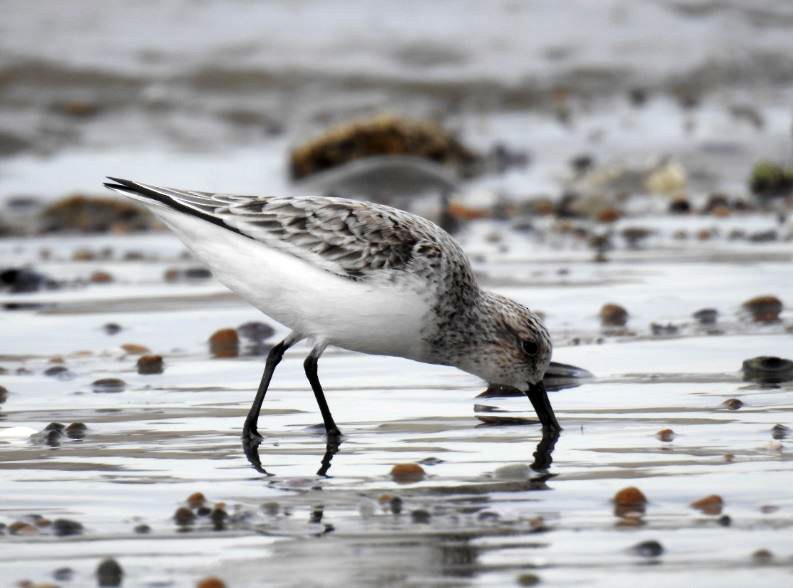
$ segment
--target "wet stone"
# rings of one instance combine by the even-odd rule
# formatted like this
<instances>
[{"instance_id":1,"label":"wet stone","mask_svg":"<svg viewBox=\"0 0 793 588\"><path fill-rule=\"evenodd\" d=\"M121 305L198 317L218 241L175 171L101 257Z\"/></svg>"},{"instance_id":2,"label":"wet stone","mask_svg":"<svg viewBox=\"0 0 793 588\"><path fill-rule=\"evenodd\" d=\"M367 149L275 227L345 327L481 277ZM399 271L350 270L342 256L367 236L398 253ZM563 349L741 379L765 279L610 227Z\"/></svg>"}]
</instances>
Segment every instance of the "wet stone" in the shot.
<instances>
[{"instance_id":1,"label":"wet stone","mask_svg":"<svg viewBox=\"0 0 793 588\"><path fill-rule=\"evenodd\" d=\"M711 308L705 308L694 312L692 316L702 325L711 325L716 323L718 319L718 310Z\"/></svg>"},{"instance_id":2,"label":"wet stone","mask_svg":"<svg viewBox=\"0 0 793 588\"><path fill-rule=\"evenodd\" d=\"M766 564L771 563L774 557L771 551L767 549L759 549L752 553L752 560L757 564Z\"/></svg>"},{"instance_id":3,"label":"wet stone","mask_svg":"<svg viewBox=\"0 0 793 588\"><path fill-rule=\"evenodd\" d=\"M7 389L4 386L0 385L0 404L4 403L7 401L9 393Z\"/></svg>"},{"instance_id":4,"label":"wet stone","mask_svg":"<svg viewBox=\"0 0 793 588\"><path fill-rule=\"evenodd\" d=\"M52 524L53 531L56 536L65 536L78 535L83 532L83 525L79 522L67 519L56 519Z\"/></svg>"},{"instance_id":5,"label":"wet stone","mask_svg":"<svg viewBox=\"0 0 793 588\"><path fill-rule=\"evenodd\" d=\"M721 514L724 505L722 497L714 494L702 498L691 503L690 506L693 508L701 511L705 514L712 515L717 515Z\"/></svg>"},{"instance_id":6,"label":"wet stone","mask_svg":"<svg viewBox=\"0 0 793 588\"><path fill-rule=\"evenodd\" d=\"M53 377L60 380L67 380L74 376L65 366L60 365L56 365L48 368L44 371L44 375L49 377Z\"/></svg>"},{"instance_id":7,"label":"wet stone","mask_svg":"<svg viewBox=\"0 0 793 588\"><path fill-rule=\"evenodd\" d=\"M92 273L89 279L90 282L96 284L103 284L110 283L114 281L114 277L108 272L99 270Z\"/></svg>"},{"instance_id":8,"label":"wet stone","mask_svg":"<svg viewBox=\"0 0 793 588\"><path fill-rule=\"evenodd\" d=\"M632 486L621 489L616 493L613 499L614 507L614 511L617 516L624 516L629 513L641 513L645 511L647 499L641 490L636 487Z\"/></svg>"},{"instance_id":9,"label":"wet stone","mask_svg":"<svg viewBox=\"0 0 793 588\"><path fill-rule=\"evenodd\" d=\"M20 521L16 521L8 526L8 530L11 535L16 535L27 536L39 534L39 530L33 525L29 523Z\"/></svg>"},{"instance_id":10,"label":"wet stone","mask_svg":"<svg viewBox=\"0 0 793 588\"><path fill-rule=\"evenodd\" d=\"M664 442L672 442L675 437L675 432L671 429L667 428L661 430L656 433L657 438Z\"/></svg>"},{"instance_id":11,"label":"wet stone","mask_svg":"<svg viewBox=\"0 0 793 588\"><path fill-rule=\"evenodd\" d=\"M663 546L657 540L649 540L638 543L631 548L631 551L643 557L657 557L663 554L664 550Z\"/></svg>"},{"instance_id":12,"label":"wet stone","mask_svg":"<svg viewBox=\"0 0 793 588\"><path fill-rule=\"evenodd\" d=\"M735 398L726 399L722 404L723 407L729 410L738 410L744 406L744 402L739 399Z\"/></svg>"},{"instance_id":13,"label":"wet stone","mask_svg":"<svg viewBox=\"0 0 793 588\"><path fill-rule=\"evenodd\" d=\"M151 532L151 528L149 525L145 524L140 524L135 526L133 530L137 534L147 534Z\"/></svg>"},{"instance_id":14,"label":"wet stone","mask_svg":"<svg viewBox=\"0 0 793 588\"><path fill-rule=\"evenodd\" d=\"M102 328L107 335L114 335L120 332L122 328L119 324L115 323L107 323L102 326Z\"/></svg>"},{"instance_id":15,"label":"wet stone","mask_svg":"<svg viewBox=\"0 0 793 588\"><path fill-rule=\"evenodd\" d=\"M627 311L621 305L610 303L604 305L600 310L599 314L602 325L611 327L614 326L625 326L628 321L629 316Z\"/></svg>"},{"instance_id":16,"label":"wet stone","mask_svg":"<svg viewBox=\"0 0 793 588\"><path fill-rule=\"evenodd\" d=\"M210 353L217 358L224 358L237 357L239 354L239 338L236 329L226 328L228 329L221 329L212 334L209 340Z\"/></svg>"},{"instance_id":17,"label":"wet stone","mask_svg":"<svg viewBox=\"0 0 793 588\"><path fill-rule=\"evenodd\" d=\"M780 424L776 424L772 428L771 432L773 439L779 440L787 438L791 431L790 427Z\"/></svg>"},{"instance_id":18,"label":"wet stone","mask_svg":"<svg viewBox=\"0 0 793 588\"><path fill-rule=\"evenodd\" d=\"M119 393L125 390L126 384L123 380L116 378L103 378L94 381L91 385L92 389L95 393Z\"/></svg>"},{"instance_id":19,"label":"wet stone","mask_svg":"<svg viewBox=\"0 0 793 588\"><path fill-rule=\"evenodd\" d=\"M161 374L164 370L164 364L162 356L158 355L142 355L137 362L137 370L140 375L145 375Z\"/></svg>"},{"instance_id":20,"label":"wet stone","mask_svg":"<svg viewBox=\"0 0 793 588\"><path fill-rule=\"evenodd\" d=\"M719 517L718 522L719 525L724 527L728 527L732 525L732 520L730 516L728 515L723 515Z\"/></svg>"},{"instance_id":21,"label":"wet stone","mask_svg":"<svg viewBox=\"0 0 793 588\"><path fill-rule=\"evenodd\" d=\"M279 503L275 502L267 502L261 505L262 510L269 516L273 517L278 515L280 511L280 507Z\"/></svg>"},{"instance_id":22,"label":"wet stone","mask_svg":"<svg viewBox=\"0 0 793 588\"><path fill-rule=\"evenodd\" d=\"M525 587L537 586L541 583L541 579L536 575L531 573L522 574L516 578L516 582L518 586Z\"/></svg>"},{"instance_id":23,"label":"wet stone","mask_svg":"<svg viewBox=\"0 0 793 588\"><path fill-rule=\"evenodd\" d=\"M142 345L131 343L125 343L120 346L127 354L134 355L143 355L149 353L150 351L148 348Z\"/></svg>"},{"instance_id":24,"label":"wet stone","mask_svg":"<svg viewBox=\"0 0 793 588\"><path fill-rule=\"evenodd\" d=\"M67 582L71 581L74 575L74 570L69 567L61 567L54 570L52 575L54 579L60 581Z\"/></svg>"},{"instance_id":25,"label":"wet stone","mask_svg":"<svg viewBox=\"0 0 793 588\"><path fill-rule=\"evenodd\" d=\"M394 515L398 515L402 513L403 507L403 499L397 496L392 498L389 503L390 510Z\"/></svg>"},{"instance_id":26,"label":"wet stone","mask_svg":"<svg viewBox=\"0 0 793 588\"><path fill-rule=\"evenodd\" d=\"M236 330L240 337L256 342L267 340L275 334L275 329L269 325L259 321L251 321L239 325Z\"/></svg>"},{"instance_id":27,"label":"wet stone","mask_svg":"<svg viewBox=\"0 0 793 588\"><path fill-rule=\"evenodd\" d=\"M196 588L226 588L226 585L223 581L216 577L209 577L201 580L196 584Z\"/></svg>"},{"instance_id":28,"label":"wet stone","mask_svg":"<svg viewBox=\"0 0 793 588\"><path fill-rule=\"evenodd\" d=\"M67 437L77 440L84 439L86 435L88 427L84 423L80 422L73 422L66 427L64 431Z\"/></svg>"},{"instance_id":29,"label":"wet stone","mask_svg":"<svg viewBox=\"0 0 793 588\"><path fill-rule=\"evenodd\" d=\"M411 518L414 523L419 524L429 524L431 519L431 515L429 511L422 509L418 509L411 512Z\"/></svg>"},{"instance_id":30,"label":"wet stone","mask_svg":"<svg viewBox=\"0 0 793 588\"><path fill-rule=\"evenodd\" d=\"M779 320L779 315L783 309L783 305L780 299L772 295L766 295L762 296L758 296L746 301L742 304L742 308L750 314L755 322L775 322Z\"/></svg>"},{"instance_id":31,"label":"wet stone","mask_svg":"<svg viewBox=\"0 0 793 588\"><path fill-rule=\"evenodd\" d=\"M106 558L99 563L96 570L96 574L98 585L101 587L114 587L121 586L124 573L122 568L118 562L112 558Z\"/></svg>"},{"instance_id":32,"label":"wet stone","mask_svg":"<svg viewBox=\"0 0 793 588\"><path fill-rule=\"evenodd\" d=\"M398 464L394 466L391 471L391 476L395 482L402 483L411 483L420 481L424 479L425 473L424 469L419 464L411 463L405 464Z\"/></svg>"},{"instance_id":33,"label":"wet stone","mask_svg":"<svg viewBox=\"0 0 793 588\"><path fill-rule=\"evenodd\" d=\"M199 492L195 492L189 496L186 501L190 508L196 509L202 506L206 503L206 499L203 493Z\"/></svg>"},{"instance_id":34,"label":"wet stone","mask_svg":"<svg viewBox=\"0 0 793 588\"><path fill-rule=\"evenodd\" d=\"M762 383L780 383L793 381L793 361L775 356L758 356L744 361L742 365L743 377L745 381L752 381Z\"/></svg>"},{"instance_id":35,"label":"wet stone","mask_svg":"<svg viewBox=\"0 0 793 588\"><path fill-rule=\"evenodd\" d=\"M212 522L215 530L222 530L225 528L226 522L229 517L228 513L224 509L220 507L215 507L210 514L210 519Z\"/></svg>"},{"instance_id":36,"label":"wet stone","mask_svg":"<svg viewBox=\"0 0 793 588\"><path fill-rule=\"evenodd\" d=\"M185 507L180 507L174 512L173 518L176 524L181 527L185 527L191 525L195 522L196 516L189 508Z\"/></svg>"},{"instance_id":37,"label":"wet stone","mask_svg":"<svg viewBox=\"0 0 793 588\"><path fill-rule=\"evenodd\" d=\"M10 268L0 271L0 291L4 290L13 293L28 293L48 289L53 289L58 287L58 283L54 280L34 270L26 268Z\"/></svg>"},{"instance_id":38,"label":"wet stone","mask_svg":"<svg viewBox=\"0 0 793 588\"><path fill-rule=\"evenodd\" d=\"M651 331L654 336L670 336L677 335L680 329L675 325L671 323L664 324L656 323L650 323Z\"/></svg>"}]
</instances>

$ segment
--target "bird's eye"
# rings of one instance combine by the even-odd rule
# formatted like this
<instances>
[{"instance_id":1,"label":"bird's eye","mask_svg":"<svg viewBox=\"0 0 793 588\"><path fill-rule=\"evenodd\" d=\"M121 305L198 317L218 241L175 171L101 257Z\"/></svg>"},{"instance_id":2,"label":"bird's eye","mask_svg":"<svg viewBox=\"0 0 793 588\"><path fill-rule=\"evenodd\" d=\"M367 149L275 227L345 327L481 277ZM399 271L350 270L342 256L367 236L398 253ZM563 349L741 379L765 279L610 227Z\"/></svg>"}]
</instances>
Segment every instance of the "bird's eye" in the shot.
<instances>
[{"instance_id":1,"label":"bird's eye","mask_svg":"<svg viewBox=\"0 0 793 588\"><path fill-rule=\"evenodd\" d=\"M521 346L524 352L529 355L532 356L537 354L539 350L539 346L536 342L527 340L522 342Z\"/></svg>"}]
</instances>

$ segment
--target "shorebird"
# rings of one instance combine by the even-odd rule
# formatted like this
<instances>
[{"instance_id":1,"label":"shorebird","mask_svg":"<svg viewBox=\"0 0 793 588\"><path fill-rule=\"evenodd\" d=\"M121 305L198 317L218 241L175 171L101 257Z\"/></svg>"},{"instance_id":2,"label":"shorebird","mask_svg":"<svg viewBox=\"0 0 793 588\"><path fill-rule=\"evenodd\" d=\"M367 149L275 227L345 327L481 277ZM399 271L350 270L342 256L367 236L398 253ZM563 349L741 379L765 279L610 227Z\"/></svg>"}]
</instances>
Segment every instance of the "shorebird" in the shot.
<instances>
[{"instance_id":1,"label":"shorebird","mask_svg":"<svg viewBox=\"0 0 793 588\"><path fill-rule=\"evenodd\" d=\"M447 232L426 219L385 205L333 197L282 197L233 195L164 188L112 177L104 186L145 204L211 269L216 279L292 332L269 351L262 379L243 427L243 439L262 439L256 427L261 406L277 365L289 347L306 338L314 344L303 365L319 407L328 439L341 437L318 378L318 360L328 345L365 353L402 357L421 362L454 366L488 382L518 388L527 395L545 431L560 430L542 380L550 363L552 348L550 337L538 314L510 299L479 287L463 250Z\"/></svg>"}]
</instances>

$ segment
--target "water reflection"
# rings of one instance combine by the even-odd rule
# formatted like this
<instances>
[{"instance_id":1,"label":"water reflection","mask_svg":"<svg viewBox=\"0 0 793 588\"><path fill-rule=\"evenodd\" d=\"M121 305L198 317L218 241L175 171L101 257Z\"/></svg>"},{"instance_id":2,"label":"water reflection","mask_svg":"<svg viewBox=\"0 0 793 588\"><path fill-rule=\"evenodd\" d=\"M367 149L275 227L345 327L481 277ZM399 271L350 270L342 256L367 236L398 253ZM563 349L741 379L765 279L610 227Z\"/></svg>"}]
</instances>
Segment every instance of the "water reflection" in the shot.
<instances>
[{"instance_id":1,"label":"water reflection","mask_svg":"<svg viewBox=\"0 0 793 588\"><path fill-rule=\"evenodd\" d=\"M252 439L248 437L242 437L242 445L243 451L248 461L256 471L266 476L273 476L274 474L268 472L262 464L259 452L259 446L262 439ZM332 464L332 459L338 452L342 442L340 438L336 437L328 437L326 440L326 447L321 462L320 467L316 473L319 476L325 477Z\"/></svg>"}]
</instances>

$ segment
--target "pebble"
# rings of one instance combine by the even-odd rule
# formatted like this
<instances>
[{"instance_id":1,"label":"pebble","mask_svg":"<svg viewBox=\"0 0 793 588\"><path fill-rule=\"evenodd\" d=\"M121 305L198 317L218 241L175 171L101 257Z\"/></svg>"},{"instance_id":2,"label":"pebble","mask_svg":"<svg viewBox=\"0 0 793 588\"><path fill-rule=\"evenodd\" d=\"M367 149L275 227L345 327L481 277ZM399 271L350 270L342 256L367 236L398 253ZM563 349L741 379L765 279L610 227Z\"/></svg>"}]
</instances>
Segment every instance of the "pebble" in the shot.
<instances>
[{"instance_id":1,"label":"pebble","mask_svg":"<svg viewBox=\"0 0 793 588\"><path fill-rule=\"evenodd\" d=\"M774 557L771 551L767 549L759 549L752 553L752 558L755 563L760 564L767 564L772 561Z\"/></svg>"},{"instance_id":2,"label":"pebble","mask_svg":"<svg viewBox=\"0 0 793 588\"><path fill-rule=\"evenodd\" d=\"M710 495L695 501L689 505L693 508L701 511L705 514L712 515L717 515L721 514L724 503L720 495Z\"/></svg>"},{"instance_id":3,"label":"pebble","mask_svg":"<svg viewBox=\"0 0 793 588\"><path fill-rule=\"evenodd\" d=\"M781 424L777 424L772 427L771 432L773 439L779 440L784 439L790 434L791 428Z\"/></svg>"},{"instance_id":4,"label":"pebble","mask_svg":"<svg viewBox=\"0 0 793 588\"><path fill-rule=\"evenodd\" d=\"M677 335L680 329L675 325L671 323L663 324L653 322L650 326L652 334L655 336L670 336Z\"/></svg>"},{"instance_id":5,"label":"pebble","mask_svg":"<svg viewBox=\"0 0 793 588\"><path fill-rule=\"evenodd\" d=\"M663 546L657 540L649 540L638 543L631 548L631 550L638 555L645 557L657 557L663 554L664 550Z\"/></svg>"},{"instance_id":6,"label":"pebble","mask_svg":"<svg viewBox=\"0 0 793 588\"><path fill-rule=\"evenodd\" d=\"M148 348L142 345L131 343L125 343L120 346L127 354L134 355L143 355L149 353L150 351Z\"/></svg>"},{"instance_id":7,"label":"pebble","mask_svg":"<svg viewBox=\"0 0 793 588\"><path fill-rule=\"evenodd\" d=\"M280 511L280 506L278 502L270 501L272 502L266 502L261 505L262 510L269 516L277 516Z\"/></svg>"},{"instance_id":8,"label":"pebble","mask_svg":"<svg viewBox=\"0 0 793 588\"><path fill-rule=\"evenodd\" d=\"M225 523L228 518L228 514L223 507L219 504L214 508L210 514L210 518L214 526L215 530L221 530L225 528Z\"/></svg>"},{"instance_id":9,"label":"pebble","mask_svg":"<svg viewBox=\"0 0 793 588\"><path fill-rule=\"evenodd\" d=\"M138 534L147 534L151 532L151 528L149 525L145 524L139 524L134 527L134 532Z\"/></svg>"},{"instance_id":10,"label":"pebble","mask_svg":"<svg viewBox=\"0 0 793 588\"><path fill-rule=\"evenodd\" d=\"M793 381L793 361L775 356L758 356L744 361L741 368L744 376L744 380L765 383L781 383L789 381Z\"/></svg>"},{"instance_id":11,"label":"pebble","mask_svg":"<svg viewBox=\"0 0 793 588\"><path fill-rule=\"evenodd\" d=\"M22 535L24 536L35 535L39 533L39 530L35 526L25 522L20 521L16 521L8 526L8 530L11 535Z\"/></svg>"},{"instance_id":12,"label":"pebble","mask_svg":"<svg viewBox=\"0 0 793 588\"><path fill-rule=\"evenodd\" d=\"M40 290L57 288L59 284L50 278L40 273L28 268L9 268L4 270L0 271L0 290L7 290L11 293L26 293L35 292Z\"/></svg>"},{"instance_id":13,"label":"pebble","mask_svg":"<svg viewBox=\"0 0 793 588\"><path fill-rule=\"evenodd\" d=\"M196 492L187 497L186 503L191 507L189 508L196 509L202 506L206 503L205 495L201 492Z\"/></svg>"},{"instance_id":14,"label":"pebble","mask_svg":"<svg viewBox=\"0 0 793 588\"><path fill-rule=\"evenodd\" d=\"M676 435L672 429L667 428L661 430L656 433L657 438L664 442L672 442Z\"/></svg>"},{"instance_id":15,"label":"pebble","mask_svg":"<svg viewBox=\"0 0 793 588\"><path fill-rule=\"evenodd\" d=\"M743 309L749 313L755 322L775 322L779 320L779 316L783 308L783 304L780 299L772 295L764 295L755 297L746 301L742 305Z\"/></svg>"},{"instance_id":16,"label":"pebble","mask_svg":"<svg viewBox=\"0 0 793 588\"><path fill-rule=\"evenodd\" d=\"M83 532L83 525L79 522L67 519L56 519L52 524L53 530L56 536L65 536L78 535Z\"/></svg>"},{"instance_id":17,"label":"pebble","mask_svg":"<svg viewBox=\"0 0 793 588\"><path fill-rule=\"evenodd\" d=\"M69 379L74 375L64 366L60 365L56 365L48 368L44 371L44 376L54 377L60 380L65 380Z\"/></svg>"},{"instance_id":18,"label":"pebble","mask_svg":"<svg viewBox=\"0 0 793 588\"><path fill-rule=\"evenodd\" d=\"M603 326L623 326L627 323L629 315L627 311L620 305L610 303L602 306L599 313L600 319Z\"/></svg>"},{"instance_id":19,"label":"pebble","mask_svg":"<svg viewBox=\"0 0 793 588\"><path fill-rule=\"evenodd\" d=\"M122 327L116 323L106 323L102 328L106 334L110 335L114 335L121 331Z\"/></svg>"},{"instance_id":20,"label":"pebble","mask_svg":"<svg viewBox=\"0 0 793 588\"><path fill-rule=\"evenodd\" d=\"M67 426L64 430L67 437L78 440L83 439L86 435L87 427L84 423L80 422L73 422Z\"/></svg>"},{"instance_id":21,"label":"pebble","mask_svg":"<svg viewBox=\"0 0 793 588\"><path fill-rule=\"evenodd\" d=\"M421 481L425 475L425 471L419 464L413 463L407 463L394 465L390 473L394 481L401 483L411 483Z\"/></svg>"},{"instance_id":22,"label":"pebble","mask_svg":"<svg viewBox=\"0 0 793 588\"><path fill-rule=\"evenodd\" d=\"M702 325L711 325L716 323L718 318L718 310L711 308L703 308L693 313L693 317Z\"/></svg>"},{"instance_id":23,"label":"pebble","mask_svg":"<svg viewBox=\"0 0 793 588\"><path fill-rule=\"evenodd\" d=\"M739 399L735 398L731 398L726 400L721 405L729 410L737 410L743 407L745 403Z\"/></svg>"},{"instance_id":24,"label":"pebble","mask_svg":"<svg viewBox=\"0 0 793 588\"><path fill-rule=\"evenodd\" d=\"M728 515L723 515L719 517L718 522L719 525L724 527L728 527L732 525L732 520L730 516Z\"/></svg>"},{"instance_id":25,"label":"pebble","mask_svg":"<svg viewBox=\"0 0 793 588\"><path fill-rule=\"evenodd\" d=\"M102 378L91 383L92 390L96 393L119 393L125 390L126 384L123 380L116 378Z\"/></svg>"},{"instance_id":26,"label":"pebble","mask_svg":"<svg viewBox=\"0 0 793 588\"><path fill-rule=\"evenodd\" d=\"M394 515L398 515L402 513L403 507L403 499L397 496L391 499L389 503L390 510Z\"/></svg>"},{"instance_id":27,"label":"pebble","mask_svg":"<svg viewBox=\"0 0 793 588\"><path fill-rule=\"evenodd\" d=\"M236 329L227 328L221 329L212 334L209 340L210 353L217 358L224 358L237 357L239 354L239 339Z\"/></svg>"},{"instance_id":28,"label":"pebble","mask_svg":"<svg viewBox=\"0 0 793 588\"><path fill-rule=\"evenodd\" d=\"M622 516L630 512L644 512L648 500L639 488L632 486L622 489L616 493L613 499L615 514Z\"/></svg>"},{"instance_id":29,"label":"pebble","mask_svg":"<svg viewBox=\"0 0 793 588\"><path fill-rule=\"evenodd\" d=\"M419 524L429 524L431 519L431 515L429 511L422 509L418 509L411 512L411 518L414 523Z\"/></svg>"},{"instance_id":30,"label":"pebble","mask_svg":"<svg viewBox=\"0 0 793 588\"><path fill-rule=\"evenodd\" d=\"M4 386L0 385L0 404L4 403L7 399L9 394L8 390Z\"/></svg>"},{"instance_id":31,"label":"pebble","mask_svg":"<svg viewBox=\"0 0 793 588\"><path fill-rule=\"evenodd\" d=\"M92 273L89 279L91 283L97 284L101 284L110 283L114 281L114 277L108 272L99 270Z\"/></svg>"},{"instance_id":32,"label":"pebble","mask_svg":"<svg viewBox=\"0 0 793 588\"><path fill-rule=\"evenodd\" d=\"M236 328L238 335L244 338L256 342L268 339L275 334L275 329L269 325L265 323L257 321L251 321L240 325Z\"/></svg>"},{"instance_id":33,"label":"pebble","mask_svg":"<svg viewBox=\"0 0 793 588\"><path fill-rule=\"evenodd\" d=\"M106 558L99 563L96 570L97 581L100 587L116 587L121 585L124 573L122 568L118 562L113 558Z\"/></svg>"},{"instance_id":34,"label":"pebble","mask_svg":"<svg viewBox=\"0 0 793 588\"><path fill-rule=\"evenodd\" d=\"M180 507L174 512L173 518L177 525L181 527L185 527L191 525L195 522L196 516L189 508L185 507Z\"/></svg>"},{"instance_id":35,"label":"pebble","mask_svg":"<svg viewBox=\"0 0 793 588\"><path fill-rule=\"evenodd\" d=\"M197 583L196 588L226 588L226 585L223 581L216 577L209 577L201 580Z\"/></svg>"},{"instance_id":36,"label":"pebble","mask_svg":"<svg viewBox=\"0 0 793 588\"><path fill-rule=\"evenodd\" d=\"M516 581L519 586L526 587L536 586L541 583L540 577L531 573L521 574L521 575L517 577Z\"/></svg>"},{"instance_id":37,"label":"pebble","mask_svg":"<svg viewBox=\"0 0 793 588\"><path fill-rule=\"evenodd\" d=\"M164 371L164 364L162 356L158 355L142 355L137 362L137 370L139 374L146 375L159 374Z\"/></svg>"},{"instance_id":38,"label":"pebble","mask_svg":"<svg viewBox=\"0 0 793 588\"><path fill-rule=\"evenodd\" d=\"M71 581L74 575L74 570L69 567L61 567L53 571L53 576L55 580L67 582Z\"/></svg>"}]
</instances>

